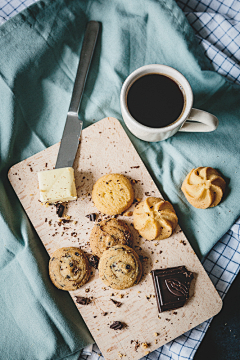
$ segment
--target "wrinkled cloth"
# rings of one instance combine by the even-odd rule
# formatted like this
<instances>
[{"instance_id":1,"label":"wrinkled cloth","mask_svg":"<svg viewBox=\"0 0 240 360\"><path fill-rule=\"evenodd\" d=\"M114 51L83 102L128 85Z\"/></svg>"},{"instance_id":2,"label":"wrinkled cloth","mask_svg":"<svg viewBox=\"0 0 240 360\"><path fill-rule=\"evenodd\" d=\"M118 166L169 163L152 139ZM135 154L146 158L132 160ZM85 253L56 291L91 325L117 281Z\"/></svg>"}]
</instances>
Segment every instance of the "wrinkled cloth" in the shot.
<instances>
[{"instance_id":1,"label":"wrinkled cloth","mask_svg":"<svg viewBox=\"0 0 240 360\"><path fill-rule=\"evenodd\" d=\"M61 0L57 1L42 1L32 6L0 27L0 88L1 98L0 121L1 159L0 171L1 179L1 262L1 319L2 329L1 353L4 359L58 359L77 356L80 349L93 341L72 301L68 295L54 288L48 279L47 268L48 256L19 203L7 179L7 171L14 164L38 152L60 140L70 99L84 33L88 20L98 20L103 25L87 83L80 112L86 126L106 116L114 116L121 120L119 97L121 85L130 72L145 64L160 63L172 66L184 74L192 86L195 98L194 106L213 113L219 118L220 124L215 133L193 134L180 133L162 143L146 143L137 139L127 131L163 195L171 201L178 214L180 224L198 255L205 255L222 235L228 230L240 213L237 192L240 180L237 175L239 146L237 139L240 108L238 101L240 89L215 72L200 47L184 15L174 1L87 1ZM207 165L217 168L227 180L228 186L224 201L214 209L198 210L191 207L186 201L180 190L180 184L192 167Z\"/></svg>"}]
</instances>

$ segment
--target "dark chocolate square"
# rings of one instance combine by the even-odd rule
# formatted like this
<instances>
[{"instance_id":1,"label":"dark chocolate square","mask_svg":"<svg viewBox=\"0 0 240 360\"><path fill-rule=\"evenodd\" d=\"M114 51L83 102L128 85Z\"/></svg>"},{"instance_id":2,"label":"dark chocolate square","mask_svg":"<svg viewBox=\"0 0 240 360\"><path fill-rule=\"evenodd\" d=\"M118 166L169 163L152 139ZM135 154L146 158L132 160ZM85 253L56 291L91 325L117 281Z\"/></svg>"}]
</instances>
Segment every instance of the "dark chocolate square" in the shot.
<instances>
[{"instance_id":1,"label":"dark chocolate square","mask_svg":"<svg viewBox=\"0 0 240 360\"><path fill-rule=\"evenodd\" d=\"M157 269L151 271L157 302L159 312L167 311L182 307L185 303L189 296L189 290L191 282L193 278L192 272L188 271L185 266L180 266L164 269Z\"/></svg>"}]
</instances>

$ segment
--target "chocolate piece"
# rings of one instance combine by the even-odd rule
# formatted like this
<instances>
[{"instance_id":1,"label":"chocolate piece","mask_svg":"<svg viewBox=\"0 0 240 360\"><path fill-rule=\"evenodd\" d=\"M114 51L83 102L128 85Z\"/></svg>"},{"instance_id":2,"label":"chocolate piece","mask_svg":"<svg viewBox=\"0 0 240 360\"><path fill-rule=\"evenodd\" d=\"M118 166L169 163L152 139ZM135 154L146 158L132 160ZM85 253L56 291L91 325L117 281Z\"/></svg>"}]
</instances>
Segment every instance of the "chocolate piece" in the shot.
<instances>
[{"instance_id":1,"label":"chocolate piece","mask_svg":"<svg viewBox=\"0 0 240 360\"><path fill-rule=\"evenodd\" d=\"M75 296L76 302L79 304L83 305L87 305L91 303L92 299L90 298L78 296Z\"/></svg>"},{"instance_id":2,"label":"chocolate piece","mask_svg":"<svg viewBox=\"0 0 240 360\"><path fill-rule=\"evenodd\" d=\"M91 214L86 215L87 219L88 217L90 221L95 221L96 219L96 214L95 213L91 213Z\"/></svg>"},{"instance_id":3,"label":"chocolate piece","mask_svg":"<svg viewBox=\"0 0 240 360\"><path fill-rule=\"evenodd\" d=\"M193 276L192 272L188 271L185 266L172 267L174 268L160 269L152 270L151 272L153 280L157 302L159 312L167 311L182 307L185 303L189 296L189 290L191 282Z\"/></svg>"},{"instance_id":4,"label":"chocolate piece","mask_svg":"<svg viewBox=\"0 0 240 360\"><path fill-rule=\"evenodd\" d=\"M124 323L123 323L119 321L114 321L110 326L110 328L116 330L120 330L124 327Z\"/></svg>"},{"instance_id":5,"label":"chocolate piece","mask_svg":"<svg viewBox=\"0 0 240 360\"><path fill-rule=\"evenodd\" d=\"M91 255L89 258L89 262L92 267L96 269L98 269L99 258L95 255Z\"/></svg>"},{"instance_id":6,"label":"chocolate piece","mask_svg":"<svg viewBox=\"0 0 240 360\"><path fill-rule=\"evenodd\" d=\"M59 202L56 206L56 212L58 216L58 217L62 217L64 212L64 208L66 208L61 204Z\"/></svg>"},{"instance_id":7,"label":"chocolate piece","mask_svg":"<svg viewBox=\"0 0 240 360\"><path fill-rule=\"evenodd\" d=\"M116 307L120 307L122 304L122 303L113 299L109 299L115 304Z\"/></svg>"},{"instance_id":8,"label":"chocolate piece","mask_svg":"<svg viewBox=\"0 0 240 360\"><path fill-rule=\"evenodd\" d=\"M62 219L62 223L70 223L71 220L69 219ZM68 228L67 227L67 229L68 229Z\"/></svg>"}]
</instances>

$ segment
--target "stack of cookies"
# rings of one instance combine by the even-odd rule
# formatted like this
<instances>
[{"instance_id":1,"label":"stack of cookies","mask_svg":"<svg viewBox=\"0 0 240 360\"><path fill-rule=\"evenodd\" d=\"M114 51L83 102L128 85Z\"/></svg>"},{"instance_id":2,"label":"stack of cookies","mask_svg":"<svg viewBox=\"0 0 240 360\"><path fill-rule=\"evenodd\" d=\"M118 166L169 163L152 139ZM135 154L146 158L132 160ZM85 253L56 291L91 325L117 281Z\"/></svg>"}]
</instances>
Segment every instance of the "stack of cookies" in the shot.
<instances>
[{"instance_id":1,"label":"stack of cookies","mask_svg":"<svg viewBox=\"0 0 240 360\"><path fill-rule=\"evenodd\" d=\"M124 221L111 218L97 223L93 228L90 237L90 245L94 254L100 257L99 266L99 275L101 279L106 285L116 289L126 289L138 283L141 278L142 272L142 266L139 258L136 252L130 247L132 244L132 235L128 226ZM128 178L120 174L109 174L100 178L93 187L92 196L93 201L98 210L107 215L117 215L122 213L132 205L134 198L134 191L131 183Z\"/></svg>"}]
</instances>

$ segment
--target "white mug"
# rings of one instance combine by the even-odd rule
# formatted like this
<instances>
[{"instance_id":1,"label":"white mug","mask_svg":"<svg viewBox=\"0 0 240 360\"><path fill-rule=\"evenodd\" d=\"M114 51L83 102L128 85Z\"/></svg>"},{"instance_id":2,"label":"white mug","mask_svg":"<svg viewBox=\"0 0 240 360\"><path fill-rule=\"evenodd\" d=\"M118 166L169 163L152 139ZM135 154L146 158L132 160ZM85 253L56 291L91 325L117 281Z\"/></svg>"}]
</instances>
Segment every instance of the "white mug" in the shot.
<instances>
[{"instance_id":1,"label":"white mug","mask_svg":"<svg viewBox=\"0 0 240 360\"><path fill-rule=\"evenodd\" d=\"M140 139L151 142L155 142L164 140L172 136L178 131L193 132L207 132L214 131L218 125L218 119L213 115L207 112L193 108L192 109L193 101L193 93L190 84L182 74L175 69L165 65L155 64L146 65L137 69L128 76L122 86L120 97L120 105L123 119L130 132ZM141 77L148 74L157 74L164 75L175 81L180 87L183 93L185 104L182 112L178 118L168 126L155 128L144 125L134 119L129 110L127 104L127 97L129 89L134 82Z\"/></svg>"}]
</instances>

